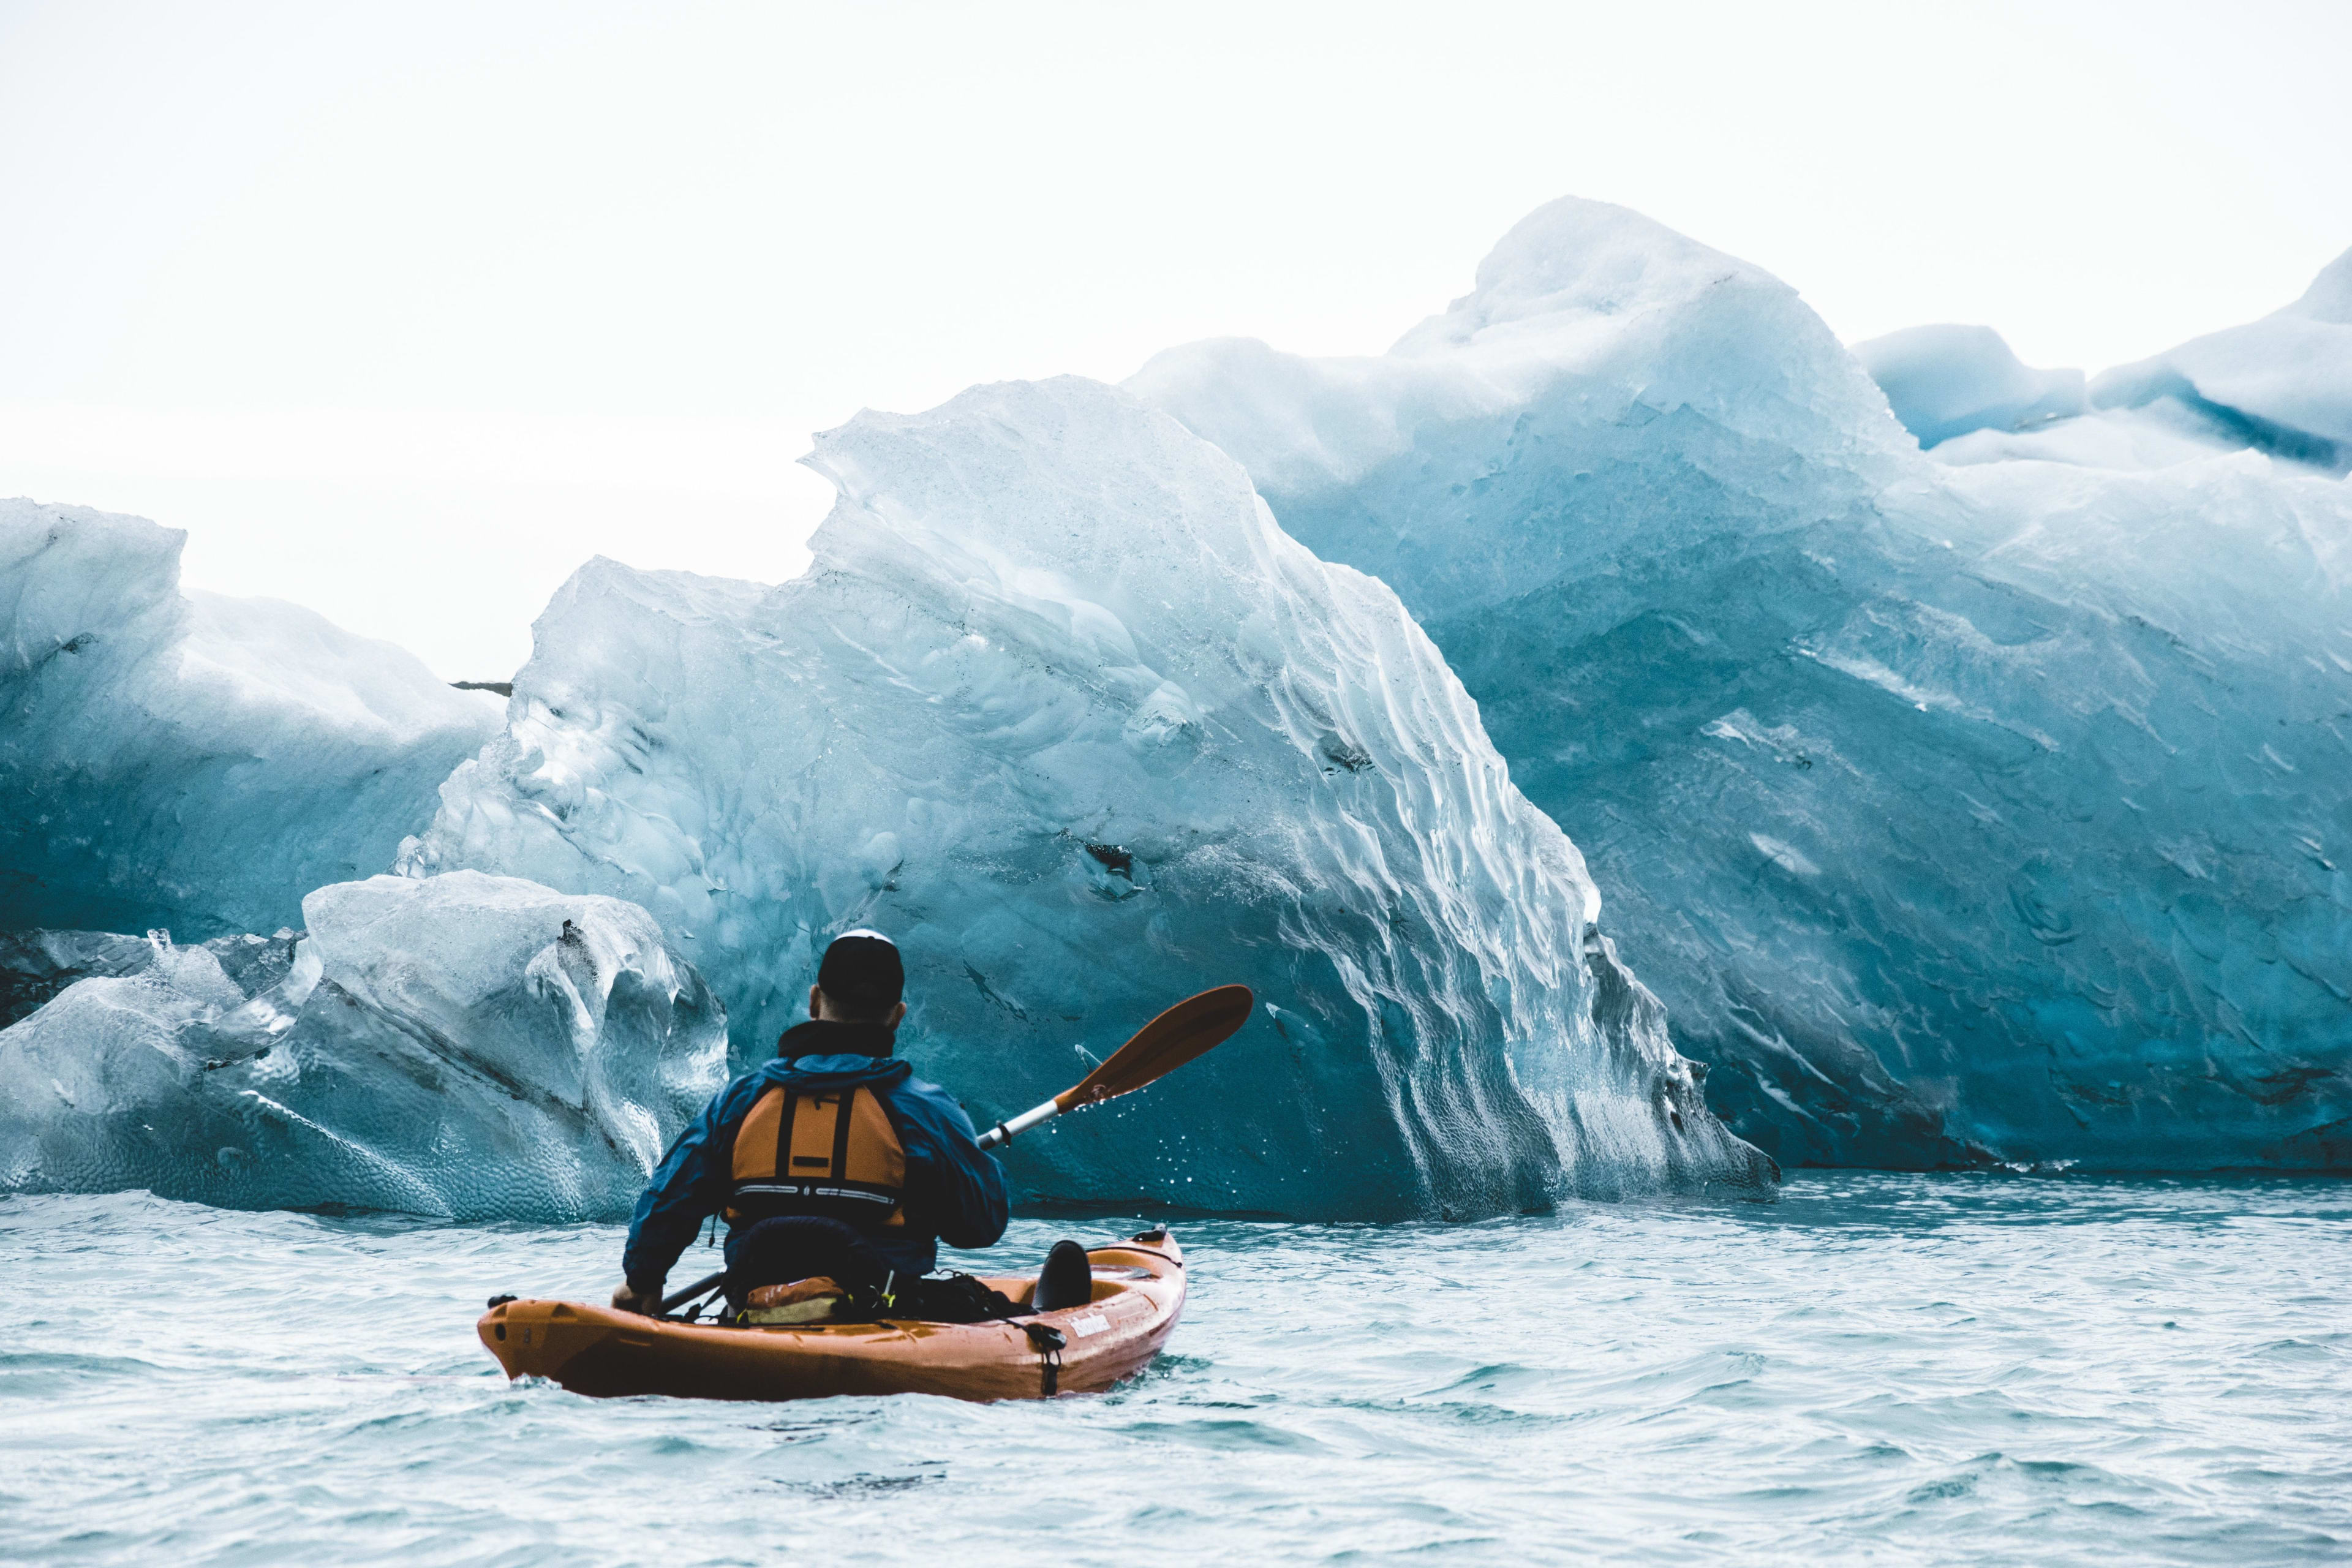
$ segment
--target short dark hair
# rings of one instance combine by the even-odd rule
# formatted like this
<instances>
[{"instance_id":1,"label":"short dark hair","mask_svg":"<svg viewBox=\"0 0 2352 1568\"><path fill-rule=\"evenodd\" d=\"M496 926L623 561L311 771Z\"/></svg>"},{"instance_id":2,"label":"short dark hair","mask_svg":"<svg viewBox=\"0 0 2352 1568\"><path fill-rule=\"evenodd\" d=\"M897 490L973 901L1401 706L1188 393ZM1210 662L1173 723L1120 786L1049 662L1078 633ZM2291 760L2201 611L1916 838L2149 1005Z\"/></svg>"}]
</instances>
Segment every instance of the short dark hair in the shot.
<instances>
[{"instance_id":1,"label":"short dark hair","mask_svg":"<svg viewBox=\"0 0 2352 1568\"><path fill-rule=\"evenodd\" d=\"M836 1010L856 1019L879 1019L902 999L905 973L899 951L889 939L872 930L859 929L840 935L828 946L821 963L817 984Z\"/></svg>"}]
</instances>

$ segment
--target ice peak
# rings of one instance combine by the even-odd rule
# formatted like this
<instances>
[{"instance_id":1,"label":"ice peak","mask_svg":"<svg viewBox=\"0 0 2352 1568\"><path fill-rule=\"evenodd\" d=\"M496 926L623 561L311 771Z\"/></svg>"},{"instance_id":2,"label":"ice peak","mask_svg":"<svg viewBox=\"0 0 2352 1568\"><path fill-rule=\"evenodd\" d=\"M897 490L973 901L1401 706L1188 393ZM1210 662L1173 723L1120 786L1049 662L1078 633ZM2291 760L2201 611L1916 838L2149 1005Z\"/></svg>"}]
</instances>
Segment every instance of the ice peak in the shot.
<instances>
[{"instance_id":1,"label":"ice peak","mask_svg":"<svg viewBox=\"0 0 2352 1568\"><path fill-rule=\"evenodd\" d=\"M1795 295L1764 270L1696 242L1634 211L1606 203L1568 195L1539 207L1514 226L1478 266L1475 290L1408 331L1391 349L1392 355L1414 356L1467 346L1489 330L1552 317L1617 318L1685 306L1710 289L1737 282Z\"/></svg>"},{"instance_id":2,"label":"ice peak","mask_svg":"<svg viewBox=\"0 0 2352 1568\"><path fill-rule=\"evenodd\" d=\"M2340 325L2352 325L2352 248L2347 250L2320 270L2303 296L2275 314Z\"/></svg>"}]
</instances>

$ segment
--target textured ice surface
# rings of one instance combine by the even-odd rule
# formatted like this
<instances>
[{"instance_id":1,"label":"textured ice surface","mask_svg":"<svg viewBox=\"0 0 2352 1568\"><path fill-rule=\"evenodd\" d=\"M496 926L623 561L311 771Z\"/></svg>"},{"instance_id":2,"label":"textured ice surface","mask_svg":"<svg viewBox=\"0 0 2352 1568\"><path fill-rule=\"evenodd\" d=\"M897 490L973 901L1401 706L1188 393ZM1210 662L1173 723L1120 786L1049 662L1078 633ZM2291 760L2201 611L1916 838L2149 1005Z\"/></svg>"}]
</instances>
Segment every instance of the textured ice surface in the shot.
<instances>
[{"instance_id":1,"label":"textured ice surface","mask_svg":"<svg viewBox=\"0 0 2352 1568\"><path fill-rule=\"evenodd\" d=\"M2301 299L2259 321L2200 337L2146 361L2107 371L2091 384L2092 400L2103 407L2137 409L2163 400L2202 418L2223 437L2340 475L2352 467L2352 250L2325 268Z\"/></svg>"},{"instance_id":2,"label":"textured ice surface","mask_svg":"<svg viewBox=\"0 0 2352 1568\"><path fill-rule=\"evenodd\" d=\"M1129 385L1243 460L1290 533L1395 585L1463 677L1517 783L1584 848L1632 966L1663 996L1682 1047L1717 1067L1708 1094L1738 1131L1786 1159L1858 1163L2072 1160L2125 1169L2352 1163L2352 622L2344 591L2352 489L2246 449L2137 474L2000 460L1953 468L1920 457L1861 367L1785 286L1621 208L1566 200L1533 214L1480 267L1477 289L1374 359L1306 361L1252 342L1210 342L1159 355Z\"/></svg>"},{"instance_id":3,"label":"textured ice surface","mask_svg":"<svg viewBox=\"0 0 2352 1568\"><path fill-rule=\"evenodd\" d=\"M402 838L429 819L436 784L499 727L498 701L449 688L404 650L347 634L312 613L278 601L181 593L177 585L182 533L138 519L0 500L0 929L172 930L194 938L297 924L301 897L314 887L384 869Z\"/></svg>"},{"instance_id":4,"label":"textured ice surface","mask_svg":"<svg viewBox=\"0 0 2352 1568\"><path fill-rule=\"evenodd\" d=\"M84 978L125 976L151 972L163 956L178 952L168 930L152 931L144 937L99 931L37 930L0 934L0 1028L28 1016L75 982ZM282 927L272 938L246 934L215 938L202 944L234 984L248 996L277 983L298 933Z\"/></svg>"},{"instance_id":5,"label":"textured ice surface","mask_svg":"<svg viewBox=\"0 0 2352 1568\"><path fill-rule=\"evenodd\" d=\"M110 952L114 975L81 979L0 1035L0 1191L88 1191L147 1188L166 1196L244 1207L341 1205L467 1217L577 1217L625 1210L667 1142L723 1079L725 1012L644 910L615 900L560 894L523 881L464 872L428 880L387 877L318 889L301 902L308 931L179 947L159 931L135 954ZM50 933L64 956L99 948L89 933Z\"/></svg>"},{"instance_id":6,"label":"textured ice surface","mask_svg":"<svg viewBox=\"0 0 2352 1568\"><path fill-rule=\"evenodd\" d=\"M902 942L911 978L903 1052L987 1120L1047 1098L1174 999L1222 982L1250 984L1265 1005L1239 1037L1158 1087L1014 1143L1009 1166L1027 1196L1348 1216L1491 1213L1572 1190L1614 1192L1768 1180L1761 1157L1722 1131L1643 994L1589 928L1596 899L1575 847L1512 786L1461 686L1386 586L1318 560L1273 524L1239 467L1171 420L1097 383L1071 380L980 387L922 416L865 416L820 439L812 463L841 490L805 576L776 588L592 562L542 615L506 733L450 779L435 825L404 860L416 870L467 865L632 899L654 911L730 1003L740 1057L759 1057L802 1011L818 952L836 931L872 924Z\"/></svg>"},{"instance_id":7,"label":"textured ice surface","mask_svg":"<svg viewBox=\"0 0 2352 1568\"><path fill-rule=\"evenodd\" d=\"M27 1016L78 979L135 973L148 968L157 947L146 940L119 933L71 931L36 931L0 934L0 1028Z\"/></svg>"},{"instance_id":8,"label":"textured ice surface","mask_svg":"<svg viewBox=\"0 0 2352 1568\"><path fill-rule=\"evenodd\" d=\"M2095 409L2079 416L2015 429L1985 427L1947 440L1933 447L1933 458L1950 466L2028 460L2119 470L2147 470L2207 459L2250 447L2243 437L2168 395L2134 408Z\"/></svg>"},{"instance_id":9,"label":"textured ice surface","mask_svg":"<svg viewBox=\"0 0 2352 1568\"><path fill-rule=\"evenodd\" d=\"M2005 384L2021 395L2027 384L1984 354L1971 361L1958 334L1990 329L1917 328L1855 346L1855 352L1884 385L1897 413L1942 462L1962 464L2032 459L2111 469L2154 469L2238 450L2259 450L2281 461L2340 477L2352 469L2352 252L2326 268L2300 300L2260 321L2204 336L2144 361L2105 372L2089 383L2087 413L2078 385L2062 389L2058 402L2007 418L2001 403L1981 416L1945 413ZM2035 372L2017 367L2024 377L2072 377L2073 372Z\"/></svg>"},{"instance_id":10,"label":"textured ice surface","mask_svg":"<svg viewBox=\"0 0 2352 1568\"><path fill-rule=\"evenodd\" d=\"M1886 395L1894 413L1926 448L1976 429L2017 430L2082 414L2086 410L2084 374L2076 370L2035 370L2021 363L1994 329L1981 326L1932 325L1907 329L1853 345L1853 353Z\"/></svg>"}]
</instances>

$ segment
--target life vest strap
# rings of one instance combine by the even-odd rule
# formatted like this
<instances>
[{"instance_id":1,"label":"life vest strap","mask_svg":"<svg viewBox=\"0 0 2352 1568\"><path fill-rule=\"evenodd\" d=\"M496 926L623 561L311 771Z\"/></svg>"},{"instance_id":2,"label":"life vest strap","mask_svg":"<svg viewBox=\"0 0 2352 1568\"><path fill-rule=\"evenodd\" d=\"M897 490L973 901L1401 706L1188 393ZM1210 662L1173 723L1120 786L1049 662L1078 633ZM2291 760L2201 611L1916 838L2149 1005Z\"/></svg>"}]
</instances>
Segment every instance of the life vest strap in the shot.
<instances>
[{"instance_id":1,"label":"life vest strap","mask_svg":"<svg viewBox=\"0 0 2352 1568\"><path fill-rule=\"evenodd\" d=\"M723 1213L731 1224L772 1216L827 1214L867 1226L896 1228L905 1226L905 1158L899 1138L878 1095L864 1085L809 1093L779 1085L762 1094L739 1131L730 1196Z\"/></svg>"},{"instance_id":2,"label":"life vest strap","mask_svg":"<svg viewBox=\"0 0 2352 1568\"><path fill-rule=\"evenodd\" d=\"M737 1202L748 1197L805 1197L835 1198L876 1204L886 1208L895 1208L899 1201L897 1193L869 1184L855 1184L831 1180L812 1180L807 1182L741 1183L734 1188L734 1197Z\"/></svg>"},{"instance_id":3,"label":"life vest strap","mask_svg":"<svg viewBox=\"0 0 2352 1568\"><path fill-rule=\"evenodd\" d=\"M853 1124L852 1105L856 1090L834 1096L834 1138L831 1152L831 1163L827 1176L837 1179L845 1176L848 1170L850 1135Z\"/></svg>"}]
</instances>

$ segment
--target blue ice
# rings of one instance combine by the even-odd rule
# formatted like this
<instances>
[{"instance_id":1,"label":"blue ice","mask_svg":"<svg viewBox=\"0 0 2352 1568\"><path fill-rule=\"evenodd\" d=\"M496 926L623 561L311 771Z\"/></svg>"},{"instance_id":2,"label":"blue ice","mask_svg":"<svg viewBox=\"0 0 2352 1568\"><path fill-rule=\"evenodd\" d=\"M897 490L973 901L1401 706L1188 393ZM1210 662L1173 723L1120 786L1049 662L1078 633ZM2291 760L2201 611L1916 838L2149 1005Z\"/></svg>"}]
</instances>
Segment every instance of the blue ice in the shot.
<instances>
[{"instance_id":1,"label":"blue ice","mask_svg":"<svg viewBox=\"0 0 2352 1568\"><path fill-rule=\"evenodd\" d=\"M2161 1169L2352 1163L2352 488L2207 422L2120 432L2105 414L1955 438L1925 458L1864 367L1785 284L1624 209L1568 199L1531 215L1479 267L1475 289L1375 357L1309 360L1243 340L1203 342L1160 354L1129 386L1242 461L1286 529L1316 552L1391 583L1461 676L1519 786L1581 846L1630 963L1664 1001L1680 1048L1716 1068L1707 1092L1735 1130L1785 1161L1905 1166L1995 1163ZM2338 261L2297 313L2169 355L2214 400L2332 440L2347 367ZM2020 445L1938 462L1950 448L1994 438Z\"/></svg>"}]
</instances>

